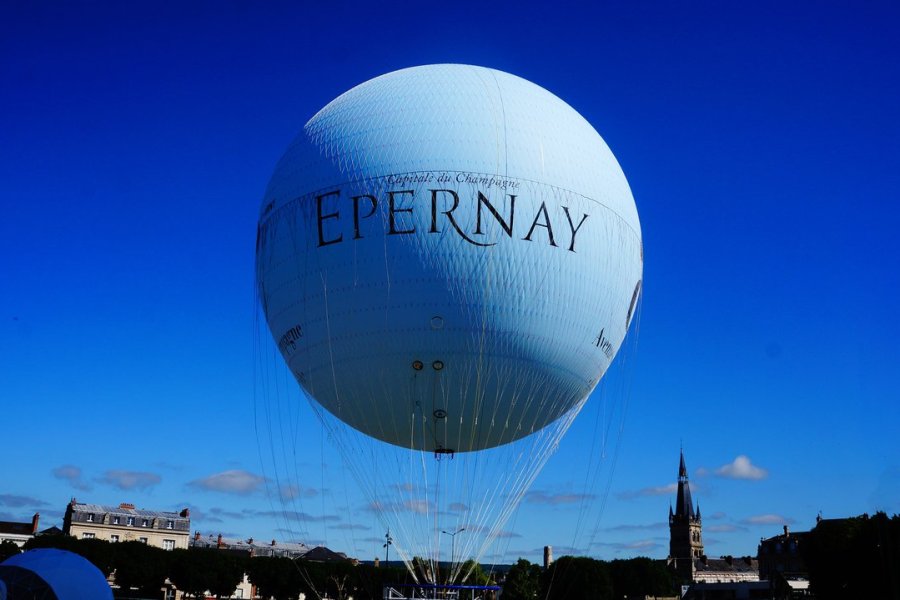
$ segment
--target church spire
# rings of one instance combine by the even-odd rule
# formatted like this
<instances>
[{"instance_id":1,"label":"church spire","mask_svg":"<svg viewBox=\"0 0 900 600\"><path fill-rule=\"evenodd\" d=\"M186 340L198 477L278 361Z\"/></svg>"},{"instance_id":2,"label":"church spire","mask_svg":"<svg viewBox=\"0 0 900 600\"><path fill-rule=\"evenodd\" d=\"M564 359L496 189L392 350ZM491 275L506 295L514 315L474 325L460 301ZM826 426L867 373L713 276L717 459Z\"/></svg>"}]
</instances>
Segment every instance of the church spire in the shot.
<instances>
[{"instance_id":1,"label":"church spire","mask_svg":"<svg viewBox=\"0 0 900 600\"><path fill-rule=\"evenodd\" d=\"M676 504L675 517L694 519L695 515L686 466L683 451L683 449L680 454L680 458Z\"/></svg>"},{"instance_id":2,"label":"church spire","mask_svg":"<svg viewBox=\"0 0 900 600\"><path fill-rule=\"evenodd\" d=\"M669 523L670 531L670 549L669 558L675 560L677 569L685 579L690 579L693 575L693 560L700 558L704 555L699 505L694 506L689 481L683 449L680 453L678 475L677 492L674 512L670 503Z\"/></svg>"}]
</instances>

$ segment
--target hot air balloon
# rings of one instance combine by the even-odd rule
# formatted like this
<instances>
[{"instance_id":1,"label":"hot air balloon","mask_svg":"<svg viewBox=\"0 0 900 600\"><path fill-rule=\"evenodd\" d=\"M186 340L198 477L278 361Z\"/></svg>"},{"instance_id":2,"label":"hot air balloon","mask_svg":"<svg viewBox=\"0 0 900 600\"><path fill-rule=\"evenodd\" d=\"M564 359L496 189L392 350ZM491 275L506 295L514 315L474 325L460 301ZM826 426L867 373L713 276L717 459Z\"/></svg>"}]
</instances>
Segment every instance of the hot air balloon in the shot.
<instances>
[{"instance_id":1,"label":"hot air balloon","mask_svg":"<svg viewBox=\"0 0 900 600\"><path fill-rule=\"evenodd\" d=\"M545 89L513 75L481 67L449 64L408 68L372 79L339 96L311 118L278 162L262 200L256 246L258 294L266 322L281 356L334 438L377 511L394 534L394 546L407 562L415 555L438 560L443 530L465 529L468 541L452 539L461 556L477 557L490 543L611 363L622 344L640 296L643 263L640 224L630 188L615 157L593 127L571 107ZM502 473L486 474L487 467L501 465Z\"/></svg>"}]
</instances>

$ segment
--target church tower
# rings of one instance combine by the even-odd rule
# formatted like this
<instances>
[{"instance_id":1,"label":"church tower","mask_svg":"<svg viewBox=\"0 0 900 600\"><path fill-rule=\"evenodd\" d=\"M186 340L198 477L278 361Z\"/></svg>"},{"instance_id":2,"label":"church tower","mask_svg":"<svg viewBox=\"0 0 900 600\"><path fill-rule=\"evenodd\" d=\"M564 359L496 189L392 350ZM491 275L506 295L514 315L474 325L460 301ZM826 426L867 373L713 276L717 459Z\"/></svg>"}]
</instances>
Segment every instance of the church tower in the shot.
<instances>
[{"instance_id":1,"label":"church tower","mask_svg":"<svg viewBox=\"0 0 900 600\"><path fill-rule=\"evenodd\" d=\"M687 579L692 579L694 560L704 555L701 530L702 526L699 503L695 509L693 504L684 457L682 449L680 460L676 504L674 512L670 504L669 518L670 536L669 559L678 573Z\"/></svg>"}]
</instances>

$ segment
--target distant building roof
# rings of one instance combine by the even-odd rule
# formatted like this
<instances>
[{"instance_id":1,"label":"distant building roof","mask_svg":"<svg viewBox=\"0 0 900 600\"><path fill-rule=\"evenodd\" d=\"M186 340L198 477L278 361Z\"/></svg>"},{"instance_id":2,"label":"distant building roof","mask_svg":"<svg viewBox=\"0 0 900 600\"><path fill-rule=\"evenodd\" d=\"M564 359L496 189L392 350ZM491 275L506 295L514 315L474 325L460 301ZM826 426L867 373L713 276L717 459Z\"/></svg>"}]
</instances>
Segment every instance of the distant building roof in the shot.
<instances>
[{"instance_id":1,"label":"distant building roof","mask_svg":"<svg viewBox=\"0 0 900 600\"><path fill-rule=\"evenodd\" d=\"M702 582L726 582L749 581L759 581L758 561L750 557L733 557L727 556L718 559L702 558L694 560L694 580Z\"/></svg>"},{"instance_id":2,"label":"distant building roof","mask_svg":"<svg viewBox=\"0 0 900 600\"><path fill-rule=\"evenodd\" d=\"M214 548L222 550L237 551L258 557L263 556L284 556L292 558L300 558L310 551L310 546L297 542L278 542L274 540L267 542L256 541L252 538L245 539L231 538L211 534L205 537L197 531L191 539L190 546L196 548Z\"/></svg>"},{"instance_id":3,"label":"distant building roof","mask_svg":"<svg viewBox=\"0 0 900 600\"><path fill-rule=\"evenodd\" d=\"M245 539L231 538L220 535L214 535L202 536L198 530L190 540L190 547L202 549L217 549L222 551L237 552L255 557L277 557L302 558L306 560L317 562L340 562L353 561L346 554L334 551L324 546L311 547L299 542L280 542L273 540L266 542L257 541L252 538Z\"/></svg>"},{"instance_id":4,"label":"distant building roof","mask_svg":"<svg viewBox=\"0 0 900 600\"><path fill-rule=\"evenodd\" d=\"M17 535L33 535L32 523L24 523L0 521L0 534Z\"/></svg>"},{"instance_id":5,"label":"distant building roof","mask_svg":"<svg viewBox=\"0 0 900 600\"><path fill-rule=\"evenodd\" d=\"M339 553L331 550L323 546L317 546L301 557L305 560L317 562L345 562L351 560L343 553Z\"/></svg>"},{"instance_id":6,"label":"distant building roof","mask_svg":"<svg viewBox=\"0 0 900 600\"><path fill-rule=\"evenodd\" d=\"M78 503L73 499L69 506L74 513L84 513L105 514L127 516L134 516L152 518L179 519L187 519L189 516L189 510L185 509L179 512L136 509L133 504L123 503L117 506L113 506L85 503Z\"/></svg>"},{"instance_id":7,"label":"distant building roof","mask_svg":"<svg viewBox=\"0 0 900 600\"><path fill-rule=\"evenodd\" d=\"M22 522L0 521L0 535L11 536L32 536L37 532L40 514L36 513L30 522Z\"/></svg>"}]
</instances>

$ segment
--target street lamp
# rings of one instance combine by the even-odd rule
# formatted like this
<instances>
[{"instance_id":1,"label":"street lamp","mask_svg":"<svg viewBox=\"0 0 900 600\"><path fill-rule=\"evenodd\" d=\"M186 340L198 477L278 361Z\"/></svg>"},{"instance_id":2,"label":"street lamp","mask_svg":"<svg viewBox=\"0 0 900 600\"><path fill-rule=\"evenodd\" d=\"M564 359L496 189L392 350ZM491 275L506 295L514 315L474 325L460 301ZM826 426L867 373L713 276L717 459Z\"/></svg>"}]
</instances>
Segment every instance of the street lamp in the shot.
<instances>
[{"instance_id":1,"label":"street lamp","mask_svg":"<svg viewBox=\"0 0 900 600\"><path fill-rule=\"evenodd\" d=\"M461 532L465 531L465 528L461 528L453 532L443 531L441 533L451 536L451 566L455 561L455 536Z\"/></svg>"},{"instance_id":2,"label":"street lamp","mask_svg":"<svg viewBox=\"0 0 900 600\"><path fill-rule=\"evenodd\" d=\"M388 565L389 548L393 541L389 529L385 536L385 542L383 546L386 552L385 557L385 567L389 566Z\"/></svg>"}]
</instances>

